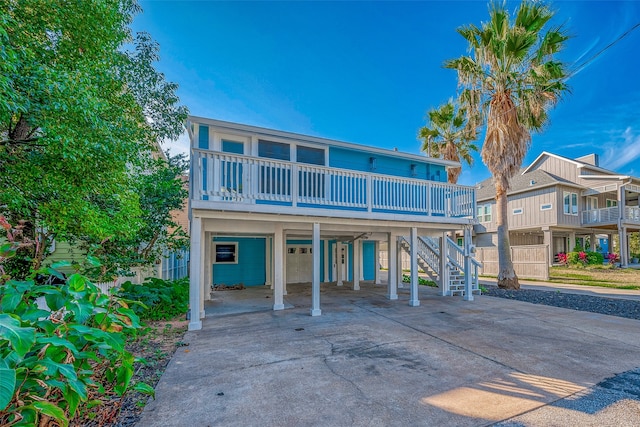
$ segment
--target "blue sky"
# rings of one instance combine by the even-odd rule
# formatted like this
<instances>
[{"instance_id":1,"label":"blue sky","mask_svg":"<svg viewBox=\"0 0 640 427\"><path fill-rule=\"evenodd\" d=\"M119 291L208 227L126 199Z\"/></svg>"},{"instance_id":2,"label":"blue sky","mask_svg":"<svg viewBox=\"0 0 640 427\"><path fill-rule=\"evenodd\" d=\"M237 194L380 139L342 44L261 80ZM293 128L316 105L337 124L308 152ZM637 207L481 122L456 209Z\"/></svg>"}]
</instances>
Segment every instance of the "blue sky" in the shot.
<instances>
[{"instance_id":1,"label":"blue sky","mask_svg":"<svg viewBox=\"0 0 640 427\"><path fill-rule=\"evenodd\" d=\"M169 80L179 84L178 96L194 115L266 127L419 154L421 144L416 137L418 129L425 124L425 112L457 95L456 72L442 68L443 61L466 54L466 45L455 29L464 24L478 24L488 19L487 1L338 2L268 2L156 1L140 1L143 11L133 22L133 31L148 31L160 44L161 61L156 66ZM541 133L534 134L531 148L523 163L528 164L544 150L572 158L595 152L600 155L600 165L625 174L640 175L640 32L638 28L590 62L569 80L571 91L552 112L550 125ZM560 58L572 68L588 60L640 21L640 1L557 1L551 4L556 13L554 23L565 27L572 36ZM473 167L464 166L459 183L472 185L490 176L478 153ZM174 151L187 150L186 138L165 145ZM513 11L519 2L508 2Z\"/></svg>"}]
</instances>

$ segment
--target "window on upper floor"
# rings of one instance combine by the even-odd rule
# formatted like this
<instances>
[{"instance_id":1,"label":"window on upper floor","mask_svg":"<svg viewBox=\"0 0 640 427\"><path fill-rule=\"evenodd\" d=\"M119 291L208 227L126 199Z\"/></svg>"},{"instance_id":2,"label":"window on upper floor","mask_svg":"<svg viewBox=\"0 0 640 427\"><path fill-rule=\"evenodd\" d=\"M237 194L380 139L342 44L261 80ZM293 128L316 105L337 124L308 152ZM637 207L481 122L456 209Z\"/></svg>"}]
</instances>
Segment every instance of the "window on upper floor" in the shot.
<instances>
[{"instance_id":1,"label":"window on upper floor","mask_svg":"<svg viewBox=\"0 0 640 427\"><path fill-rule=\"evenodd\" d=\"M264 140L258 140L258 155L262 157L280 160L284 160L289 161L291 157L290 148L289 144L270 141Z\"/></svg>"},{"instance_id":2,"label":"window on upper floor","mask_svg":"<svg viewBox=\"0 0 640 427\"><path fill-rule=\"evenodd\" d=\"M485 205L481 205L477 206L477 217L479 222L491 222L492 218L491 213L492 205L490 204L483 204Z\"/></svg>"},{"instance_id":3,"label":"window on upper floor","mask_svg":"<svg viewBox=\"0 0 640 427\"><path fill-rule=\"evenodd\" d=\"M296 146L296 152L297 162L309 164L320 165L325 165L325 150L321 149L304 146Z\"/></svg>"},{"instance_id":4,"label":"window on upper floor","mask_svg":"<svg viewBox=\"0 0 640 427\"><path fill-rule=\"evenodd\" d=\"M563 192L564 200L564 214L571 215L578 215L578 198L577 193L567 192Z\"/></svg>"},{"instance_id":5,"label":"window on upper floor","mask_svg":"<svg viewBox=\"0 0 640 427\"><path fill-rule=\"evenodd\" d=\"M589 196L587 197L586 198L586 210L593 210L598 209L598 198L594 196Z\"/></svg>"},{"instance_id":6,"label":"window on upper floor","mask_svg":"<svg viewBox=\"0 0 640 427\"><path fill-rule=\"evenodd\" d=\"M607 208L612 207L617 207L618 205L618 204L617 200L611 199L607 199L606 202L606 206Z\"/></svg>"}]
</instances>

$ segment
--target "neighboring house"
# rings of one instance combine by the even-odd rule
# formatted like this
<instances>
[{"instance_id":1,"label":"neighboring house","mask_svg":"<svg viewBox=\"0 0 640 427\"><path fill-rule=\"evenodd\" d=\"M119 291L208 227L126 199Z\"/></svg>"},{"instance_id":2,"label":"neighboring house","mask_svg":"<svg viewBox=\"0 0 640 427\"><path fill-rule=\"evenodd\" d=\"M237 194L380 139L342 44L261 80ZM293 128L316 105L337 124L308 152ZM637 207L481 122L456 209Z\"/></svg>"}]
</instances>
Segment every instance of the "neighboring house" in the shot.
<instances>
[{"instance_id":1,"label":"neighboring house","mask_svg":"<svg viewBox=\"0 0 640 427\"><path fill-rule=\"evenodd\" d=\"M623 175L598 167L598 156L594 154L572 159L544 152L510 181L507 218L510 232L511 246L546 245L547 266L552 265L558 254L573 251L577 240L585 249L611 251L612 235L619 235L621 265L626 266L629 261L628 234L640 231L640 178ZM478 224L474 228L476 245L480 248L497 246L496 207L493 179L488 179L477 185L477 210ZM606 240L598 236L606 235Z\"/></svg>"},{"instance_id":2,"label":"neighboring house","mask_svg":"<svg viewBox=\"0 0 640 427\"><path fill-rule=\"evenodd\" d=\"M320 315L320 282L352 282L353 289L359 289L360 280L379 281L378 255L381 241L389 244L389 277L387 290L389 299L396 299L400 270L397 262L399 250L413 248L410 305L419 305L417 290L417 265L428 271L440 284L443 294L452 294L458 287L465 264L470 278L477 267L469 257L471 227L475 220L475 188L446 183L447 168L458 166L458 163L315 137L191 116L187 126L191 141L190 196L191 244L190 329L200 329L204 311L204 300L209 298L212 285L242 283L246 286L269 286L273 288L273 310L283 309L287 283L312 283L311 315ZM450 246L445 233L464 228L468 229L467 251ZM465 298L472 299L473 284L470 279L465 282ZM444 261L438 257L445 252Z\"/></svg>"}]
</instances>

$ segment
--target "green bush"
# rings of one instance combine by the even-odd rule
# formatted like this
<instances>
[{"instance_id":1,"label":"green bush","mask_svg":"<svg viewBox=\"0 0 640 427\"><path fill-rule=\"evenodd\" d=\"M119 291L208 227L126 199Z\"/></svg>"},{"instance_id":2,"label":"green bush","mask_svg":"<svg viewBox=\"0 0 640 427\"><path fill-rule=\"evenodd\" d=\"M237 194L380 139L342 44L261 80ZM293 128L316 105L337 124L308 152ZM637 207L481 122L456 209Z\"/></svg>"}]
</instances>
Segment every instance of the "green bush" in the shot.
<instances>
[{"instance_id":1,"label":"green bush","mask_svg":"<svg viewBox=\"0 0 640 427\"><path fill-rule=\"evenodd\" d=\"M142 318L152 320L168 320L180 315L185 314L188 308L189 300L189 283L188 278L172 281L155 278L148 278L141 284L134 284L129 281L123 283L117 293L122 298L131 303L134 312Z\"/></svg>"},{"instance_id":2,"label":"green bush","mask_svg":"<svg viewBox=\"0 0 640 427\"><path fill-rule=\"evenodd\" d=\"M50 268L37 273L53 275L63 281L62 285L37 284L34 280L18 281L10 280L0 286L0 425L7 426L44 425L49 417L59 425L67 426L70 420L79 416L89 416L105 395L114 394L121 396L128 390L134 371L134 356L125 349L126 335L135 335L140 325L138 317L126 302L114 295L105 295L82 275L74 274L66 279L57 271ZM154 389L140 382L133 389L152 394ZM39 308L37 301L47 307Z\"/></svg>"},{"instance_id":3,"label":"green bush","mask_svg":"<svg viewBox=\"0 0 640 427\"><path fill-rule=\"evenodd\" d=\"M433 287L437 287L438 285L433 281L425 279L421 277L418 277L418 284L420 285ZM403 283L410 283L411 279L409 275L403 274L402 279Z\"/></svg>"},{"instance_id":4,"label":"green bush","mask_svg":"<svg viewBox=\"0 0 640 427\"><path fill-rule=\"evenodd\" d=\"M598 252L593 252L576 251L567 253L567 264L576 266L596 265L600 265L604 263L604 258L602 254Z\"/></svg>"}]
</instances>

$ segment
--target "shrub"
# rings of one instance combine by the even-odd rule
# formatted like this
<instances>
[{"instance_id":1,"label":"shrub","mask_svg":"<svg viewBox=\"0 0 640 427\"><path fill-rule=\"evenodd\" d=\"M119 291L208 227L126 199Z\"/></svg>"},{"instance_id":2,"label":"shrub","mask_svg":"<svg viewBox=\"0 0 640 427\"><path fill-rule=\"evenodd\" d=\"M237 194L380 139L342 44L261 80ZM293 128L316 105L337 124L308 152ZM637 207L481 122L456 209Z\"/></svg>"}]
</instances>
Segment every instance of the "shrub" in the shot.
<instances>
[{"instance_id":1,"label":"shrub","mask_svg":"<svg viewBox=\"0 0 640 427\"><path fill-rule=\"evenodd\" d=\"M113 295L106 295L81 275L73 274L60 285L39 285L32 280L22 281L7 281L0 289L1 306L0 321L0 425L48 425L46 420L51 419L65 427L78 414L80 408L86 410L100 404L102 395L112 393L121 396L127 391L133 373L134 357L124 347L127 334L134 335L140 326L138 317L123 300ZM142 383L134 387L139 391L153 393L153 389ZM51 268L43 272L62 278L60 273ZM47 307L40 309L37 300Z\"/></svg>"},{"instance_id":2,"label":"shrub","mask_svg":"<svg viewBox=\"0 0 640 427\"><path fill-rule=\"evenodd\" d=\"M618 254L614 253L609 253L607 257L609 264L614 264L617 262L619 262L619 258Z\"/></svg>"},{"instance_id":3,"label":"shrub","mask_svg":"<svg viewBox=\"0 0 640 427\"><path fill-rule=\"evenodd\" d=\"M425 279L421 277L418 277L418 284L420 285L434 287L438 287L438 285L433 281ZM403 283L410 283L411 279L409 275L403 274L402 279Z\"/></svg>"},{"instance_id":4,"label":"shrub","mask_svg":"<svg viewBox=\"0 0 640 427\"><path fill-rule=\"evenodd\" d=\"M568 257L566 253L565 253L562 252L557 255L559 263L566 265L568 262Z\"/></svg>"},{"instance_id":5,"label":"shrub","mask_svg":"<svg viewBox=\"0 0 640 427\"><path fill-rule=\"evenodd\" d=\"M117 293L122 298L131 303L135 313L144 319L157 320L166 320L174 318L179 315L186 313L189 301L189 283L188 278L172 281L168 281L156 278L148 278L141 284L134 284L129 281L123 283Z\"/></svg>"},{"instance_id":6,"label":"shrub","mask_svg":"<svg viewBox=\"0 0 640 427\"><path fill-rule=\"evenodd\" d=\"M605 261L603 255L597 252L587 252L581 251L579 252L570 252L565 255L566 259L565 263L571 265L577 266L596 265L601 264ZM560 260L560 254L559 257Z\"/></svg>"}]
</instances>

